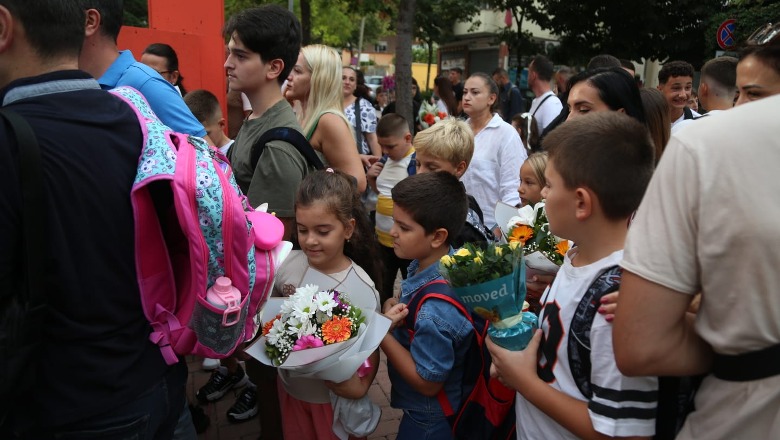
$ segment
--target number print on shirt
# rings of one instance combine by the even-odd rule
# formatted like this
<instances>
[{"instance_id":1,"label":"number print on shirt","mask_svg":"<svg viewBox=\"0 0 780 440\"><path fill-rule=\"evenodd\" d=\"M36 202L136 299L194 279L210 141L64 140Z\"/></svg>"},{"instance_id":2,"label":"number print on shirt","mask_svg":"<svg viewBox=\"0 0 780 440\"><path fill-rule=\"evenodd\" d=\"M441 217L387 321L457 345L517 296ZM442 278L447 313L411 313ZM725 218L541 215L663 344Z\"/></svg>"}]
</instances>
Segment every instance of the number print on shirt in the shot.
<instances>
[{"instance_id":1,"label":"number print on shirt","mask_svg":"<svg viewBox=\"0 0 780 440\"><path fill-rule=\"evenodd\" d=\"M542 337L540 345L542 353L537 369L539 377L547 383L552 383L555 381L554 370L557 359L557 352L563 338L563 328L560 318L560 308L556 301L546 304L543 310L544 321L547 322L548 331Z\"/></svg>"}]
</instances>

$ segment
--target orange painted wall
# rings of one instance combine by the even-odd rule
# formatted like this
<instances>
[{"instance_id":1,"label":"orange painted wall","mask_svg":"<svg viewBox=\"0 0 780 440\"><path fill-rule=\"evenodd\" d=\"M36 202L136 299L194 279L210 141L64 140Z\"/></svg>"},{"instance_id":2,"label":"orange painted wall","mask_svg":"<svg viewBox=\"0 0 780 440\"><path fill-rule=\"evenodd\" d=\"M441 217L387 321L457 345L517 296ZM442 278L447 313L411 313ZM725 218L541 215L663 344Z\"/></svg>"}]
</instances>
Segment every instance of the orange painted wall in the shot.
<instances>
[{"instance_id":1,"label":"orange painted wall","mask_svg":"<svg viewBox=\"0 0 780 440\"><path fill-rule=\"evenodd\" d=\"M152 43L159 42L171 45L177 53L179 60L179 69L184 79L183 84L187 90L207 89L216 95L226 116L226 79L224 67L225 55L224 40L222 36L222 28L224 24L224 0L149 0L149 28L143 28L124 26L119 35L118 44L120 49L130 49L138 60L145 47Z\"/></svg>"}]
</instances>

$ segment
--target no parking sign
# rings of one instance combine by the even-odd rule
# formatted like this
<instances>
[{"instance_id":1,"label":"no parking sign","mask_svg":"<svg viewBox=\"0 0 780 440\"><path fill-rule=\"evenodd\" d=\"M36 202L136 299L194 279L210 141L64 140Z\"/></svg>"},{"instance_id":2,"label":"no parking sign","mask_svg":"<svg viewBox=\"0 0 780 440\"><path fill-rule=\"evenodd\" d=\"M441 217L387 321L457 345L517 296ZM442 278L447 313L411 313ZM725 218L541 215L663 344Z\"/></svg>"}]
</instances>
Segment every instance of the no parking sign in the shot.
<instances>
[{"instance_id":1,"label":"no parking sign","mask_svg":"<svg viewBox=\"0 0 780 440\"><path fill-rule=\"evenodd\" d=\"M734 37L735 25L735 19L727 19L720 25L717 31L717 41L718 45L721 49L726 50L733 48L736 44L736 41Z\"/></svg>"}]
</instances>

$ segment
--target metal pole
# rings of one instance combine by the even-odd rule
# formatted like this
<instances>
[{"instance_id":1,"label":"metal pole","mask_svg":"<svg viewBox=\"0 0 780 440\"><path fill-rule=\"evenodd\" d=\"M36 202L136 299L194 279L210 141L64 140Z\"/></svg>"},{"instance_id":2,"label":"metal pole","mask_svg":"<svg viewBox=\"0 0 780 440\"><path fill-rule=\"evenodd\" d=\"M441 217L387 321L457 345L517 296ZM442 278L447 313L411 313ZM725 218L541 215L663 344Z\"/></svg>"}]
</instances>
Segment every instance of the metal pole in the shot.
<instances>
[{"instance_id":1,"label":"metal pole","mask_svg":"<svg viewBox=\"0 0 780 440\"><path fill-rule=\"evenodd\" d=\"M294 12L294 0L288 0L288 9L289 11Z\"/></svg>"}]
</instances>

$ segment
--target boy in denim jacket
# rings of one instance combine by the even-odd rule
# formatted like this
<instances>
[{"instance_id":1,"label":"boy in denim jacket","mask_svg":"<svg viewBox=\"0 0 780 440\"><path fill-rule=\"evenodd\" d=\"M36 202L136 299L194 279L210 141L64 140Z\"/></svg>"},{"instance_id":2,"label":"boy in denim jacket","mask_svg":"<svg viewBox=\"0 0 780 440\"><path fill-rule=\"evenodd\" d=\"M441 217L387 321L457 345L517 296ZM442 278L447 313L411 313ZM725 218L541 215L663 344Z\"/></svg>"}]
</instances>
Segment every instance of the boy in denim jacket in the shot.
<instances>
[{"instance_id":1,"label":"boy in denim jacket","mask_svg":"<svg viewBox=\"0 0 780 440\"><path fill-rule=\"evenodd\" d=\"M404 411L399 427L397 439L452 439L451 428L437 399L437 394L443 389L454 411L458 410L462 397L462 382L464 358L473 337L473 328L467 319L451 304L435 298L424 301L416 318L413 330L401 324L409 312L407 305L423 286L432 281L443 279L438 268L439 259L453 251L449 243L464 225L468 204L465 190L456 177L445 172L434 172L411 176L398 183L392 190L394 207L391 234L396 255L400 258L411 259L407 279L402 281L400 299L391 298L386 301L383 308L387 316L393 320L393 330L385 336L380 346L388 358L388 371L392 386L391 405Z\"/></svg>"}]
</instances>

